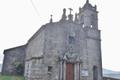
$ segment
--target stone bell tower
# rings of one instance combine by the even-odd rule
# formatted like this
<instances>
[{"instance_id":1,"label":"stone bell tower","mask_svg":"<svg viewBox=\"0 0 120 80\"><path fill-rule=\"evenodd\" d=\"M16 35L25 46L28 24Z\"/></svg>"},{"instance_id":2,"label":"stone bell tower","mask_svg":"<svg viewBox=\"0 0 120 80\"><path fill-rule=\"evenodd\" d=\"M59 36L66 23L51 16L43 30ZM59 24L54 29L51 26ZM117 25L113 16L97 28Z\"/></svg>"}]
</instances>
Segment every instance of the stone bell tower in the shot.
<instances>
[{"instance_id":1,"label":"stone bell tower","mask_svg":"<svg viewBox=\"0 0 120 80\"><path fill-rule=\"evenodd\" d=\"M89 0L87 0L85 4L82 8L79 8L79 13L76 13L75 16L75 20L73 22L77 24L82 27L83 30L83 34L81 30L80 29L80 34L77 34L77 32L74 32L75 26L72 28L68 29L70 31L68 35L69 35L67 50L64 54L63 58L61 59L63 63L60 65L63 65L62 70L64 71L63 73L64 75L62 76L63 80L102 80L102 68L101 51L101 45L100 30L98 28L98 15L97 6L92 6L89 2ZM68 21L73 21L69 18L70 16L71 14L72 16L71 11L73 9L70 9L70 14L68 16ZM78 37L80 38L79 41L77 41ZM80 51L77 50L78 47ZM83 42L81 41L82 39L83 41ZM79 31L79 28L78 29Z\"/></svg>"},{"instance_id":2,"label":"stone bell tower","mask_svg":"<svg viewBox=\"0 0 120 80\"><path fill-rule=\"evenodd\" d=\"M96 29L98 29L98 14L97 16L98 13L96 4L94 7L89 3L89 0L87 0L85 4L82 8L79 8L79 14L78 12L79 18L79 23L85 27L90 27Z\"/></svg>"}]
</instances>

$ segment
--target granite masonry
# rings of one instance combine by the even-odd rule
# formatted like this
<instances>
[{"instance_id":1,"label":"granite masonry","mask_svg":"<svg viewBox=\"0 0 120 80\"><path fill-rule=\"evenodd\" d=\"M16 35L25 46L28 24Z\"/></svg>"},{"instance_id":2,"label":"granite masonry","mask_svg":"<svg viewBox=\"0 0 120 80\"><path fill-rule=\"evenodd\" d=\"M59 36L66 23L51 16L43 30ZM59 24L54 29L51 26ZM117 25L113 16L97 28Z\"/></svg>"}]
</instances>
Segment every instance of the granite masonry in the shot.
<instances>
[{"instance_id":1,"label":"granite masonry","mask_svg":"<svg viewBox=\"0 0 120 80\"><path fill-rule=\"evenodd\" d=\"M3 75L23 75L24 71L24 67L25 63L24 65L25 61L25 45L21 46L9 49L4 50L4 58L2 72Z\"/></svg>"},{"instance_id":2,"label":"granite masonry","mask_svg":"<svg viewBox=\"0 0 120 80\"><path fill-rule=\"evenodd\" d=\"M36 34L34 34L30 40L28 42L26 49L26 54L25 69L25 73L24 73L26 80L102 80L102 71L101 52L101 46L100 31L98 28L98 16L97 8L95 5L94 7L90 4L88 0L87 0L85 4L82 8L79 8L79 13L76 13L75 18L75 20L73 20L72 9L70 8L69 7L70 13L67 17L66 13L66 9L63 9L63 12L62 17L59 22L53 22L51 17L50 22L50 23L44 25L38 30Z\"/></svg>"},{"instance_id":3,"label":"granite masonry","mask_svg":"<svg viewBox=\"0 0 120 80\"><path fill-rule=\"evenodd\" d=\"M25 50L25 66L24 75L26 80L102 80L102 69L101 50L101 44L100 31L98 28L98 15L97 6L92 6L89 2L89 0L87 0L84 6L80 8L79 7L79 12L75 14L75 19L73 19L72 9L70 7L69 10L70 12L67 16L66 11L66 9L63 9L63 13L61 19L57 22L53 22L52 18L52 14L51 17L50 22L42 26L29 40L26 45ZM8 62L5 62L6 57L4 60L5 71L7 69L5 65ZM14 62L15 60L10 61L9 59L10 62ZM18 53L21 55L22 52ZM4 56L7 57L7 54ZM8 55L9 57L9 52ZM14 56L17 57L19 56ZM4 67L3 70L4 72Z\"/></svg>"}]
</instances>

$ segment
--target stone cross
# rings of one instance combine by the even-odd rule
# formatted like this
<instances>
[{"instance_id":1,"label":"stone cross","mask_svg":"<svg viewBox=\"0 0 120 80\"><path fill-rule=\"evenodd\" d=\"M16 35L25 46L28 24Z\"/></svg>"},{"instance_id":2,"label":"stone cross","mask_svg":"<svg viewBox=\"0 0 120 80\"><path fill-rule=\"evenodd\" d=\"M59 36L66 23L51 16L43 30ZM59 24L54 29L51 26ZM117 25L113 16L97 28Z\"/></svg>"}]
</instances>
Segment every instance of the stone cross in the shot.
<instances>
[{"instance_id":1,"label":"stone cross","mask_svg":"<svg viewBox=\"0 0 120 80\"><path fill-rule=\"evenodd\" d=\"M52 16L53 18L53 15L49 15L51 16L50 23L54 22L53 21Z\"/></svg>"},{"instance_id":2,"label":"stone cross","mask_svg":"<svg viewBox=\"0 0 120 80\"><path fill-rule=\"evenodd\" d=\"M74 9L70 8L69 7L70 13L71 15L71 13L73 10Z\"/></svg>"},{"instance_id":3,"label":"stone cross","mask_svg":"<svg viewBox=\"0 0 120 80\"><path fill-rule=\"evenodd\" d=\"M52 20L53 15L50 15L51 17Z\"/></svg>"}]
</instances>

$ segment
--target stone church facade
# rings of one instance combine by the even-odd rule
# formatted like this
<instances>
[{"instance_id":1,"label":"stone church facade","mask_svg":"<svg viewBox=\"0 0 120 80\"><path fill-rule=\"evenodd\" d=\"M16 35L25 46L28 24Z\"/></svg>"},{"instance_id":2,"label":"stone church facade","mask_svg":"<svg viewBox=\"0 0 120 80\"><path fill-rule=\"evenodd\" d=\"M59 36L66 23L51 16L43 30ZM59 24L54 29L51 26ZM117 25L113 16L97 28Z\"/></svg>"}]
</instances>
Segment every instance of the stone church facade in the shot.
<instances>
[{"instance_id":1,"label":"stone church facade","mask_svg":"<svg viewBox=\"0 0 120 80\"><path fill-rule=\"evenodd\" d=\"M51 22L44 25L31 37L26 45L25 54L25 68L24 75L26 80L102 80L102 69L101 50L101 44L100 31L98 28L98 13L97 8L96 6L92 6L89 2L89 0L87 0L85 4L82 8L79 8L79 13L75 13L75 19L73 20L72 10L73 9L69 8L71 14L67 15L66 14L66 9L63 9L63 13L61 19L57 22L53 22L51 17L50 21Z\"/></svg>"},{"instance_id":2,"label":"stone church facade","mask_svg":"<svg viewBox=\"0 0 120 80\"><path fill-rule=\"evenodd\" d=\"M66 9L63 9L63 12L61 20L58 22L52 22L52 18L51 17L50 23L43 25L38 31L28 42L26 49L26 53L25 70L25 76L27 80L83 80L102 80L102 71L101 52L101 46L100 31L98 28L98 18L97 13L96 6L93 7L89 2L88 0L87 1L83 7L79 9L79 14L78 12L75 16L75 20L73 20L73 16L71 12L72 10L70 7L70 13L67 17L66 13Z\"/></svg>"}]
</instances>

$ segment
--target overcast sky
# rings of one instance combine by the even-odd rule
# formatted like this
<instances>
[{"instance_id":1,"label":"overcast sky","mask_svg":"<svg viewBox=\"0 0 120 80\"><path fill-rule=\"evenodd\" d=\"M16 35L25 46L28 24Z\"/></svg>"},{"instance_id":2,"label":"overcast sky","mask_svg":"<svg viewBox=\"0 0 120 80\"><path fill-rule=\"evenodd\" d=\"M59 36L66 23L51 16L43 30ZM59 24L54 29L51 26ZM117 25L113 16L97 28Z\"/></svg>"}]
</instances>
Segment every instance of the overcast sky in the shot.
<instances>
[{"instance_id":1,"label":"overcast sky","mask_svg":"<svg viewBox=\"0 0 120 80\"><path fill-rule=\"evenodd\" d=\"M3 50L6 49L22 45L27 43L28 39L41 27L41 25L48 23L50 18L50 15L53 14L53 21L57 21L60 20L62 13L62 9L64 8L69 9L67 8L73 8L73 14L76 12L78 12L78 8L81 6L83 6L86 1L87 0L0 0L0 63L2 63L3 57ZM102 59L103 67L111 70L120 71L120 18L120 0L90 0L90 3L93 5L97 5L99 13L99 29L101 30L102 48ZM66 11L69 12L68 10Z\"/></svg>"}]
</instances>

